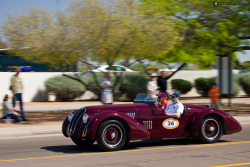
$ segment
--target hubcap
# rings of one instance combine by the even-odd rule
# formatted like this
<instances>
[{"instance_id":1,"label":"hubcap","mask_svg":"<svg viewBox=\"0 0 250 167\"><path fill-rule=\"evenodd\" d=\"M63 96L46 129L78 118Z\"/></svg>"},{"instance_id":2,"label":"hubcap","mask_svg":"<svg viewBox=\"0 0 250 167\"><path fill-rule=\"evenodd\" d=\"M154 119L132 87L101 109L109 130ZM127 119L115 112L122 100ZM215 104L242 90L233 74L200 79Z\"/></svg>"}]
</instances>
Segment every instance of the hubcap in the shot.
<instances>
[{"instance_id":1,"label":"hubcap","mask_svg":"<svg viewBox=\"0 0 250 167\"><path fill-rule=\"evenodd\" d=\"M207 139L211 140L215 139L218 135L220 131L220 127L218 122L214 119L208 119L204 122L202 130L204 135Z\"/></svg>"},{"instance_id":2,"label":"hubcap","mask_svg":"<svg viewBox=\"0 0 250 167\"><path fill-rule=\"evenodd\" d=\"M103 140L105 144L109 147L115 147L120 144L121 141L123 137L123 134L121 129L118 125L114 124L110 124L112 125L109 125L104 129L102 137L103 137Z\"/></svg>"},{"instance_id":3,"label":"hubcap","mask_svg":"<svg viewBox=\"0 0 250 167\"><path fill-rule=\"evenodd\" d=\"M211 132L214 131L215 128L214 127L210 127L209 129Z\"/></svg>"},{"instance_id":4,"label":"hubcap","mask_svg":"<svg viewBox=\"0 0 250 167\"><path fill-rule=\"evenodd\" d=\"M111 134L111 139L114 139L116 137L115 132Z\"/></svg>"}]
</instances>

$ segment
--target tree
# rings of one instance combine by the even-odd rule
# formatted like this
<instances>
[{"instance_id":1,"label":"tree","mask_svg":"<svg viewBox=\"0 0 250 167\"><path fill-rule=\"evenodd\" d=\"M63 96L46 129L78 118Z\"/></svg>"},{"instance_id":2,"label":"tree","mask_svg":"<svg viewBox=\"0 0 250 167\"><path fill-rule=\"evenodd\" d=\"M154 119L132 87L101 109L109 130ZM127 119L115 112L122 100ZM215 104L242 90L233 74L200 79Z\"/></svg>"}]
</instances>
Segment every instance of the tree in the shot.
<instances>
[{"instance_id":1,"label":"tree","mask_svg":"<svg viewBox=\"0 0 250 167\"><path fill-rule=\"evenodd\" d=\"M246 61L244 62L243 62L241 66L242 66L243 69L250 69L250 61Z\"/></svg>"},{"instance_id":2,"label":"tree","mask_svg":"<svg viewBox=\"0 0 250 167\"><path fill-rule=\"evenodd\" d=\"M0 49L6 49L7 47L7 46L1 39L0 37Z\"/></svg>"},{"instance_id":3,"label":"tree","mask_svg":"<svg viewBox=\"0 0 250 167\"><path fill-rule=\"evenodd\" d=\"M145 59L154 59L162 56L172 50L179 39L179 35L175 28L175 24L171 18L164 14L159 13L157 7L148 9L138 3L134 0L118 0L106 5L96 0L84 0L73 2L65 13L58 13L55 20L45 10L33 8L26 14L22 16L10 16L8 20L4 23L3 30L6 37L11 47L15 53L27 59L38 62L49 63L50 65L60 67L77 61L81 61L91 68L93 65L91 62L95 61L99 63L105 63L111 66L118 61L122 59L126 61L128 67L131 63L131 59L138 61ZM76 74L73 76L64 75L82 83L88 89L92 89ZM119 83L122 73L115 73L115 86ZM98 87L99 81L93 72L93 76ZM92 90L98 95L100 90Z\"/></svg>"},{"instance_id":4,"label":"tree","mask_svg":"<svg viewBox=\"0 0 250 167\"><path fill-rule=\"evenodd\" d=\"M249 38L250 28L249 18L250 20L250 12L249 14L250 5L228 4L229 5L217 3L217 6L214 6L213 1L207 0L202 1L194 0L196 1L186 0L171 0L167 1L157 0L142 0L147 5L156 5L160 7L162 12L168 15L172 15L178 24L179 31L182 35L183 40L166 56L166 60L172 61L176 61L179 59L199 64L201 67L212 66L216 64L216 56L230 56L234 57L236 51L249 50L249 41L245 40Z\"/></svg>"}]
</instances>

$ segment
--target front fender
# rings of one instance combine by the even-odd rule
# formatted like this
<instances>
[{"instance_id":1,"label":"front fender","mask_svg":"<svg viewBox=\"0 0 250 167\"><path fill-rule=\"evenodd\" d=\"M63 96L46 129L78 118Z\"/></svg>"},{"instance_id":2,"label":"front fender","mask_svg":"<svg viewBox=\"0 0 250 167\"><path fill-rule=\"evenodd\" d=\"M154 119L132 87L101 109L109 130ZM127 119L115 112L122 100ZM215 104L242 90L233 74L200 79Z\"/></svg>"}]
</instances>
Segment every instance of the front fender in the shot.
<instances>
[{"instance_id":1,"label":"front fender","mask_svg":"<svg viewBox=\"0 0 250 167\"><path fill-rule=\"evenodd\" d=\"M149 132L141 123L134 119L122 113L114 111L106 111L108 112L103 112L93 117L88 124L86 137L90 140L94 140L96 138L96 134L99 127L102 122L109 118L113 118L115 119L117 118L122 119L126 122L129 127L130 133L130 139L146 139L150 138L150 134Z\"/></svg>"},{"instance_id":2,"label":"front fender","mask_svg":"<svg viewBox=\"0 0 250 167\"><path fill-rule=\"evenodd\" d=\"M203 110L195 115L195 116L192 123L191 128L191 132L193 136L198 136L200 125L201 121L208 115L214 115L219 117L217 118L223 119L223 122L221 122L222 124L226 121L225 120L229 115L225 113L222 111L216 109L210 108ZM227 126L225 125L222 126L225 128L224 126Z\"/></svg>"}]
</instances>

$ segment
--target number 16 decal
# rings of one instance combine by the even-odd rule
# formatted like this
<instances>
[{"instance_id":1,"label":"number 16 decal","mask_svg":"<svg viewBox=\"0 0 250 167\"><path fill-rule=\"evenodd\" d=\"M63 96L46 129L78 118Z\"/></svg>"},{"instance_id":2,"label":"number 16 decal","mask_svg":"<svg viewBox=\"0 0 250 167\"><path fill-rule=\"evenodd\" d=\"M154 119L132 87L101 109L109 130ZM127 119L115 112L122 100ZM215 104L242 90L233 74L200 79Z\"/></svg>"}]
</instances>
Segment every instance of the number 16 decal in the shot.
<instances>
[{"instance_id":1,"label":"number 16 decal","mask_svg":"<svg viewBox=\"0 0 250 167\"><path fill-rule=\"evenodd\" d=\"M169 118L169 119L164 120L162 124L164 128L169 129L174 129L178 127L179 125L179 121L178 120L173 118Z\"/></svg>"}]
</instances>

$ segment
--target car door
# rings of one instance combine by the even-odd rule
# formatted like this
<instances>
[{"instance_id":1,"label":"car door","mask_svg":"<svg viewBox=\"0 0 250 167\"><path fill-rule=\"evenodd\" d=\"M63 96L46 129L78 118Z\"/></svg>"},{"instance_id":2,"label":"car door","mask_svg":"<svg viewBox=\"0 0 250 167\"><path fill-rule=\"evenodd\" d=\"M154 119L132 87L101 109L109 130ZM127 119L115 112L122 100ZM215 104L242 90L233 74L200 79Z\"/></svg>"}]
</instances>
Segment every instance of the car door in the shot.
<instances>
[{"instance_id":1,"label":"car door","mask_svg":"<svg viewBox=\"0 0 250 167\"><path fill-rule=\"evenodd\" d=\"M151 107L154 112L155 118L154 117L153 128L151 132L151 138L166 138L181 137L188 123L186 121L185 115L179 118L174 118L166 115L164 111L162 111L158 108L159 107L155 105Z\"/></svg>"}]
</instances>

